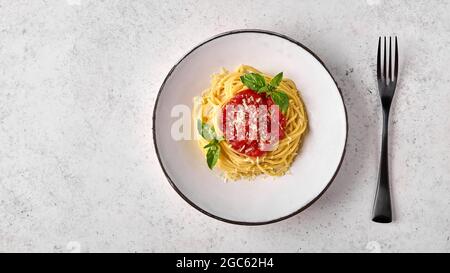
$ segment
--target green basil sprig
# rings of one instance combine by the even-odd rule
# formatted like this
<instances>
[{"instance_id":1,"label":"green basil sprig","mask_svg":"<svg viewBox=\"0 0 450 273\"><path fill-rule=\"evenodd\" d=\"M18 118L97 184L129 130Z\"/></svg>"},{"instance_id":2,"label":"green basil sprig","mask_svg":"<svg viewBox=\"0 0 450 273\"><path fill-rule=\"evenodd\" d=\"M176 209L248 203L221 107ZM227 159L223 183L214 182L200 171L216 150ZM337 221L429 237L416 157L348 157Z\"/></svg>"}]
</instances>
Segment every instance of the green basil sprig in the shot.
<instances>
[{"instance_id":1,"label":"green basil sprig","mask_svg":"<svg viewBox=\"0 0 450 273\"><path fill-rule=\"evenodd\" d=\"M202 148L208 149L207 152L206 158L207 160L207 164L210 169L213 169L217 162L220 154L221 149L219 143L225 139L222 137L218 137L213 126L210 125L202 122L203 121L199 120L197 122L197 127L199 134L206 140L210 142Z\"/></svg>"},{"instance_id":2,"label":"green basil sprig","mask_svg":"<svg viewBox=\"0 0 450 273\"><path fill-rule=\"evenodd\" d=\"M269 84L266 83L265 78L261 75L257 73L248 73L240 77L242 83L249 88L259 93L266 93L270 97L271 97L274 103L278 105L283 113L286 113L289 105L289 98L286 93L278 89L279 84L280 84L283 77L283 72L280 72L271 80Z\"/></svg>"}]
</instances>

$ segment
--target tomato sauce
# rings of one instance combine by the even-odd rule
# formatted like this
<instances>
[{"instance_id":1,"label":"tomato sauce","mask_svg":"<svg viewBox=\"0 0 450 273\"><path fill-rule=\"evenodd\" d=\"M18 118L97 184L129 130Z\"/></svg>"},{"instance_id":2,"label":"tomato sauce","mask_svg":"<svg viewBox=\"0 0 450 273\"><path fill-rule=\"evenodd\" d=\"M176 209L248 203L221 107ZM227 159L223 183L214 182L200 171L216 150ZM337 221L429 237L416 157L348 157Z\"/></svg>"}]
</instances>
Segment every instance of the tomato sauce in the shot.
<instances>
[{"instance_id":1,"label":"tomato sauce","mask_svg":"<svg viewBox=\"0 0 450 273\"><path fill-rule=\"evenodd\" d=\"M253 157L258 157L264 155L267 151L267 144L277 142L285 137L286 118L280 111L278 106L274 104L273 100L264 93L259 94L251 89L247 89L236 94L222 109L222 129L225 139L235 151ZM272 135L273 127L277 130L278 134L274 131Z\"/></svg>"}]
</instances>

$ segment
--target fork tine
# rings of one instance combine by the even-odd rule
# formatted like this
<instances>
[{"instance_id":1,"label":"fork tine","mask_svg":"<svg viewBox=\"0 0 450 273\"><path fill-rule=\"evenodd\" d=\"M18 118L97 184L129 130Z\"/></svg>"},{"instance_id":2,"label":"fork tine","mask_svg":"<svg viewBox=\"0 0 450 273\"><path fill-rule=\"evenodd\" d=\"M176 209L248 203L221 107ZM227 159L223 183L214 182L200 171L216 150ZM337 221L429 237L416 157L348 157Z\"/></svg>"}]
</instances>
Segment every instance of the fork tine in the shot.
<instances>
[{"instance_id":1,"label":"fork tine","mask_svg":"<svg viewBox=\"0 0 450 273\"><path fill-rule=\"evenodd\" d=\"M392 44L392 40L390 36L389 38L389 64L388 77L391 82L393 81L392 66L392 60L391 62L392 56L392 50L391 52Z\"/></svg>"},{"instance_id":2,"label":"fork tine","mask_svg":"<svg viewBox=\"0 0 450 273\"><path fill-rule=\"evenodd\" d=\"M378 47L377 56L377 79L380 80L381 78L381 37L379 37Z\"/></svg>"},{"instance_id":3,"label":"fork tine","mask_svg":"<svg viewBox=\"0 0 450 273\"><path fill-rule=\"evenodd\" d=\"M395 84L397 82L398 72L398 47L397 36L395 36L395 52L394 69L394 80Z\"/></svg>"},{"instance_id":4,"label":"fork tine","mask_svg":"<svg viewBox=\"0 0 450 273\"><path fill-rule=\"evenodd\" d=\"M383 71L384 80L386 83L386 78L387 80L386 75L386 35L384 38L384 56Z\"/></svg>"}]
</instances>

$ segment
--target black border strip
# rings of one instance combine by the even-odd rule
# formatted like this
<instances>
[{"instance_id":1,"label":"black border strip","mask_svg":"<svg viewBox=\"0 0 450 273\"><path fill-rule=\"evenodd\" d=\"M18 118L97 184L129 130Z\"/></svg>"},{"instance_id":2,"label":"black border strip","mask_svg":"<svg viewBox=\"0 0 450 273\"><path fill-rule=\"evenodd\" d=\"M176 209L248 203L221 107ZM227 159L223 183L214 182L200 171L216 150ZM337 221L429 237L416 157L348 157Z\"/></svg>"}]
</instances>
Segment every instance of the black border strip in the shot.
<instances>
[{"instance_id":1,"label":"black border strip","mask_svg":"<svg viewBox=\"0 0 450 273\"><path fill-rule=\"evenodd\" d=\"M291 217L301 212L306 209L319 199L328 188L334 180L342 164L345 155L348 136L348 117L346 107L343 98L341 90L330 72L323 62L318 56L305 46L299 42L289 37L279 33L265 30L255 29L241 29L237 30L234 30L222 33L212 37L196 46L182 57L171 69L165 78L158 92L154 107L152 122L153 140L155 149L159 163L168 181L175 191L189 204L196 209L204 214L221 221L232 224L252 226L269 224L281 221ZM156 130L155 126L156 114L159 98L163 90L168 79L179 64L188 56L197 49L205 44L218 38L239 33L257 33L271 35L279 37L297 45L305 50L318 60L321 65L325 68L334 82L339 92L344 109L346 122L346 133L344 147L341 158L336 170L331 179L319 195L303 207L292 213L276 219L260 222L250 222L238 221L226 219L210 213L204 210L195 204L182 193L177 187L168 174L163 165L161 159L156 141Z\"/></svg>"}]
</instances>

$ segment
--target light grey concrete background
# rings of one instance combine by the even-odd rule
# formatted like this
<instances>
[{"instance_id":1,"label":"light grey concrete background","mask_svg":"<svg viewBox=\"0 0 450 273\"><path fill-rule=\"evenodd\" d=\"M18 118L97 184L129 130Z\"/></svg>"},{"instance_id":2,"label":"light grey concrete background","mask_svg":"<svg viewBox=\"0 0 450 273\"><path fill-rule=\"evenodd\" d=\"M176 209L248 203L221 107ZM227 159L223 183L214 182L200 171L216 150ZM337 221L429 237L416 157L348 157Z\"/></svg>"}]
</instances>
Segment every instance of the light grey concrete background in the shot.
<instances>
[{"instance_id":1,"label":"light grey concrete background","mask_svg":"<svg viewBox=\"0 0 450 273\"><path fill-rule=\"evenodd\" d=\"M0 251L92 252L229 251L347 252L450 251L450 124L449 117L450 95L450 3L446 1L385 1L381 0L341 1L100 1L74 0L42 1L7 1L0 3ZM156 94L167 72L179 58L196 44L217 33L240 28L260 28L279 32L297 39L315 51L326 63L342 89L348 112L350 129L346 157L342 168L334 183L319 201L301 214L282 222L260 227L235 226L214 220L189 207L168 185L155 156L151 133L151 117ZM381 115L374 73L377 36L399 35L401 55L401 72L391 124L391 167L396 222L386 225L370 222L370 215L376 180L381 127Z\"/></svg>"}]
</instances>

